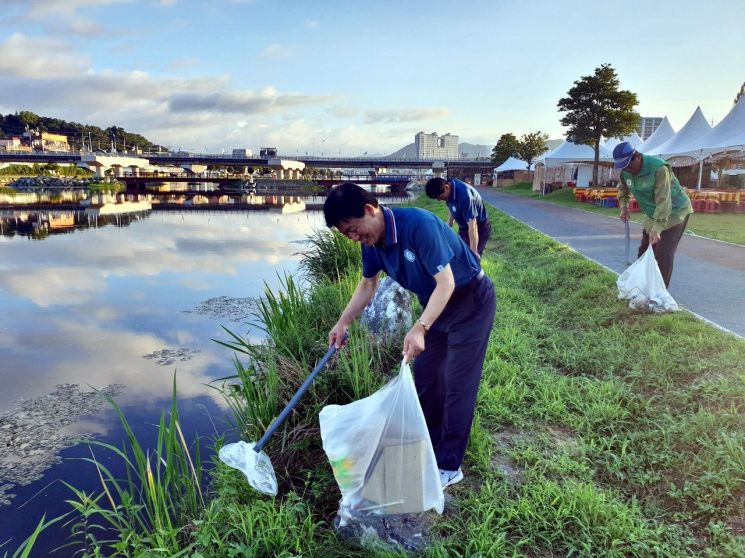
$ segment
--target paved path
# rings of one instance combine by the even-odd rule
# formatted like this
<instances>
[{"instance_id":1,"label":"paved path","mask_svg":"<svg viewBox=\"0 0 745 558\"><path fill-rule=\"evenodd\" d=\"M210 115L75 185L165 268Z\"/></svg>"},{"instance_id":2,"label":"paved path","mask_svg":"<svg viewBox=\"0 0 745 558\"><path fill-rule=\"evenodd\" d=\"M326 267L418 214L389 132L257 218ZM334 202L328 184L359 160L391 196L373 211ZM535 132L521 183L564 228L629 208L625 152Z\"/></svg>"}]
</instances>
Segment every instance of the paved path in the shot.
<instances>
[{"instance_id":1,"label":"paved path","mask_svg":"<svg viewBox=\"0 0 745 558\"><path fill-rule=\"evenodd\" d=\"M669 291L678 304L728 330L745 337L745 247L689 235L684 235L676 252L675 265ZM618 273L625 269L624 225L619 219L487 189L479 189L482 197L496 208L567 245L591 259ZM635 258L642 232L642 226L631 221L631 259Z\"/></svg>"}]
</instances>

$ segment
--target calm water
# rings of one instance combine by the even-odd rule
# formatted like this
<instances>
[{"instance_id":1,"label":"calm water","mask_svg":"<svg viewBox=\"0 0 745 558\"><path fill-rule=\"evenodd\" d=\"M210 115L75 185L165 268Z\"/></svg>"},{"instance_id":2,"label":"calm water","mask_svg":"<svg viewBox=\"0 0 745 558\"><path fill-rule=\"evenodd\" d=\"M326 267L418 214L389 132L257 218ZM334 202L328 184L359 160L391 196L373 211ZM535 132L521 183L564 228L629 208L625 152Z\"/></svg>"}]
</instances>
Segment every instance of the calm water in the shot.
<instances>
[{"instance_id":1,"label":"calm water","mask_svg":"<svg viewBox=\"0 0 745 558\"><path fill-rule=\"evenodd\" d=\"M208 436L227 427L220 399L205 383L234 373L230 351L210 340L227 338L220 325L259 340L261 333L246 326L245 308L238 305L200 307L205 301L219 297L242 299L261 296L264 282L276 286L279 274L296 271L302 239L315 227L324 227L320 211L284 214L270 210L247 212L152 212L128 218L115 218L87 225L68 216L50 220L56 225L33 226L34 216L1 216L0 250L0 415L18 408L18 399L45 398L61 384L74 384L84 390L115 384L124 385L116 399L141 436L153 441L160 412L168 408L175 370L184 427L192 437L198 432ZM69 510L61 501L72 496L56 479L63 479L92 492L99 487L94 469L74 458L90 456L84 444L61 451L63 461L46 470L42 478L27 486L14 486L12 504L0 507L0 544L10 541L0 552L13 551L30 532L45 511L48 518ZM118 442L123 434L115 416L104 404L99 411L81 418L66 429L73 432L94 433L101 439ZM66 530L49 532L33 555L45 556L48 550L62 543ZM0 468L0 486L6 481Z\"/></svg>"}]
</instances>

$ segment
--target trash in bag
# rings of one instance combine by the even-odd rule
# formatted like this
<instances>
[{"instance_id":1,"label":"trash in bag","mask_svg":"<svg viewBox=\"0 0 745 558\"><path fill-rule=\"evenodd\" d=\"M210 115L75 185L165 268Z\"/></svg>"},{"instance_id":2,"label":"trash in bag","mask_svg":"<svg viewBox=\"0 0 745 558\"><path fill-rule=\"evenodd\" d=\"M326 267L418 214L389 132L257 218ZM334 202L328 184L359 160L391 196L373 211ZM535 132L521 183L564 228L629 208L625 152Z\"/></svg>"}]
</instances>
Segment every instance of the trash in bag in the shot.
<instances>
[{"instance_id":1,"label":"trash in bag","mask_svg":"<svg viewBox=\"0 0 745 558\"><path fill-rule=\"evenodd\" d=\"M268 457L263 451L257 452L253 449L256 444L240 441L236 443L225 444L220 450L218 454L221 461L230 466L243 472L251 486L258 491L271 496L276 496L278 491L278 485L272 464Z\"/></svg>"},{"instance_id":2,"label":"trash in bag","mask_svg":"<svg viewBox=\"0 0 745 558\"><path fill-rule=\"evenodd\" d=\"M619 290L618 299L629 299L629 307L633 309L646 309L656 312L670 312L678 310L678 305L667 290L651 247L650 247L618 277L617 284Z\"/></svg>"},{"instance_id":3,"label":"trash in bag","mask_svg":"<svg viewBox=\"0 0 745 558\"><path fill-rule=\"evenodd\" d=\"M323 408L319 416L322 442L342 495L338 517L342 526L349 520L368 515L383 515L415 513L433 509L442 514L444 506L444 497L435 456L409 365L402 362L399 374L371 396L342 406L330 405Z\"/></svg>"}]
</instances>

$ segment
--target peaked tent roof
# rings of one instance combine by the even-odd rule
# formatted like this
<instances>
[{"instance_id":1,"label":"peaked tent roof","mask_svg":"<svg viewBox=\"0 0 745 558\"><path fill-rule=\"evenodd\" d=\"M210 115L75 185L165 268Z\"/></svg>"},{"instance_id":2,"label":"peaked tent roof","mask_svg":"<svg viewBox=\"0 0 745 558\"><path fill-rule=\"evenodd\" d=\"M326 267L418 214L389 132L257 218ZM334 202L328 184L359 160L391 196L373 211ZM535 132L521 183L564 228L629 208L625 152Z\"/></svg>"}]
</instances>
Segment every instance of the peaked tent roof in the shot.
<instances>
[{"instance_id":1,"label":"peaked tent roof","mask_svg":"<svg viewBox=\"0 0 745 558\"><path fill-rule=\"evenodd\" d=\"M675 133L666 116L665 116L659 127L655 131L649 138L636 148L638 151L646 154L652 149L671 138Z\"/></svg>"},{"instance_id":2,"label":"peaked tent roof","mask_svg":"<svg viewBox=\"0 0 745 558\"><path fill-rule=\"evenodd\" d=\"M501 164L501 165L494 169L494 172L500 172L520 170L527 170L528 166L527 162L526 162L514 157L510 157Z\"/></svg>"},{"instance_id":3,"label":"peaked tent roof","mask_svg":"<svg viewBox=\"0 0 745 558\"><path fill-rule=\"evenodd\" d=\"M642 138L638 135L636 131L633 131L632 134L626 136L622 138L615 137L613 138L609 138L604 144L607 149L612 152L613 149L620 143L625 141L630 143L634 148L638 148L643 142Z\"/></svg>"},{"instance_id":4,"label":"peaked tent roof","mask_svg":"<svg viewBox=\"0 0 745 558\"><path fill-rule=\"evenodd\" d=\"M565 141L555 149L546 154L541 157L543 163L549 165L559 165L570 162L585 162L594 161L595 154L593 148L587 145L581 144L576 144L567 140ZM612 161L612 152L608 150L602 143L599 148L599 161Z\"/></svg>"},{"instance_id":5,"label":"peaked tent roof","mask_svg":"<svg viewBox=\"0 0 745 558\"><path fill-rule=\"evenodd\" d=\"M700 142L702 138L708 134L712 129L699 107L698 107L683 127L673 136L666 141L652 148L648 148L644 153L650 155L661 155L664 157L670 157L676 155L681 155L701 148Z\"/></svg>"},{"instance_id":6,"label":"peaked tent roof","mask_svg":"<svg viewBox=\"0 0 745 558\"><path fill-rule=\"evenodd\" d=\"M711 152L720 151L729 147L737 147L745 145L745 96L741 96L737 103L734 105L730 111L705 137L701 138L699 147Z\"/></svg>"}]
</instances>

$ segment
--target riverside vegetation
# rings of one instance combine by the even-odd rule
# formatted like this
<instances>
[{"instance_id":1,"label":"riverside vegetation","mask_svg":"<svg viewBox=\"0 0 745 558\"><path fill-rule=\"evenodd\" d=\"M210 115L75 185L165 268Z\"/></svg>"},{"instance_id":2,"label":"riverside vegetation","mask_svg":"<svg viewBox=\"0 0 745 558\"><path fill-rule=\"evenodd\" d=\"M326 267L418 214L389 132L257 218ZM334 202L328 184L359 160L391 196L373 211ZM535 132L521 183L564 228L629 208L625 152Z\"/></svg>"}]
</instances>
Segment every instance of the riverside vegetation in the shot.
<instances>
[{"instance_id":1,"label":"riverside vegetation","mask_svg":"<svg viewBox=\"0 0 745 558\"><path fill-rule=\"evenodd\" d=\"M615 276L578 254L491 208L493 232L482 263L498 289L498 311L485 363L477 410L465 464L466 480L448 489L453 498L435 524L436 540L422 555L440 558L459 556L601 556L728 557L745 555L745 343L682 312L660 315L633 312L616 299ZM157 448L145 450L131 434L125 450L94 442L89 467L101 480L101 491L91 495L71 487L71 514L53 521L65 523L73 534L67 552L83 556L369 556L399 556L395 551L355 549L339 539L331 526L340 495L320 444L317 415L322 405L347 402L369 394L385 382L400 360L400 339L385 345L372 343L358 327L352 327L348 345L307 394L267 448L280 482L280 495L273 501L251 490L242 474L214 461L204 469L199 465L199 440L189 445L180 434L175 389L173 409L161 419ZM266 345L249 346L239 333L231 332L222 343L234 350L236 375L213 384L230 403L239 437L256 441L325 350L326 335L359 279L359 247L337 234L326 230L313 235L302 261L308 285L286 276L277 292L267 291L256 317L268 335ZM114 478L103 464L106 450L124 459L128 472L125 480ZM447 208L422 198L417 203L443 216Z\"/></svg>"}]
</instances>

